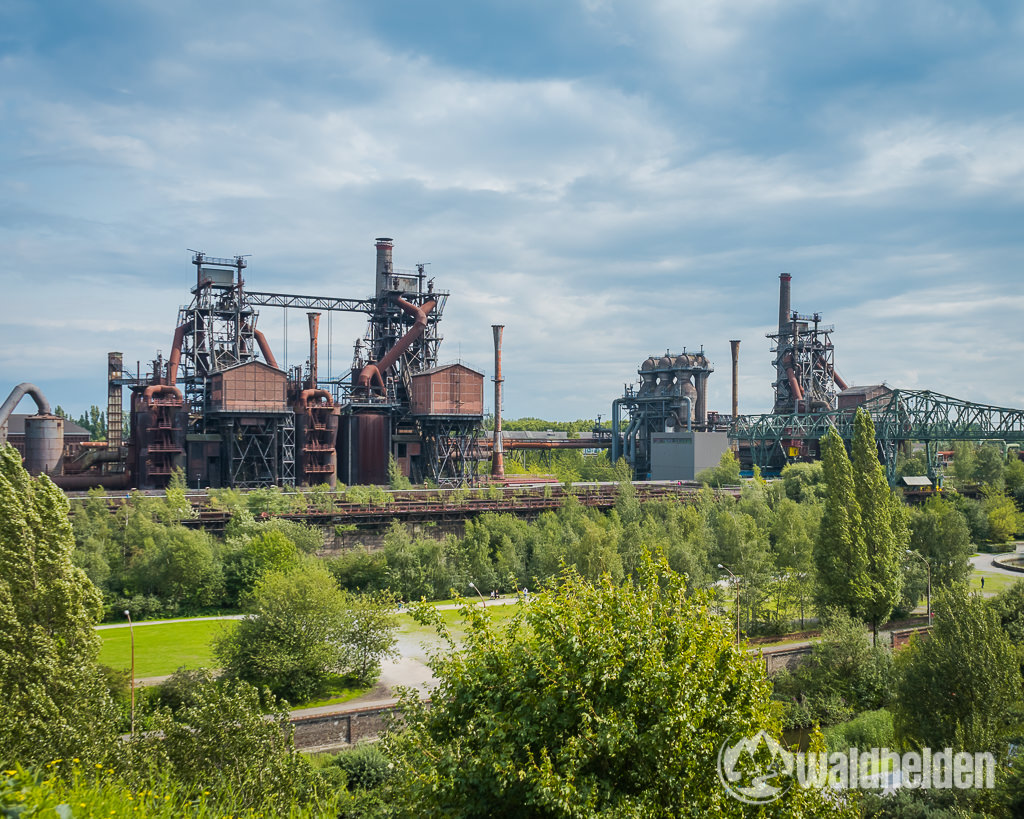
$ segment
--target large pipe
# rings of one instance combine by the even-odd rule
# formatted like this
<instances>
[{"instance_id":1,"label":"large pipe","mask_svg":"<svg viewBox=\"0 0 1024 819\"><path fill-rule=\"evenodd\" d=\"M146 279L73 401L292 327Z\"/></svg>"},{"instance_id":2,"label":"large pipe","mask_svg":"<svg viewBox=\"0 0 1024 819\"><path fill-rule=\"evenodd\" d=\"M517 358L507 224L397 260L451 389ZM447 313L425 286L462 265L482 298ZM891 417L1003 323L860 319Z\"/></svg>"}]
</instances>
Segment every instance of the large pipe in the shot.
<instances>
[{"instance_id":1,"label":"large pipe","mask_svg":"<svg viewBox=\"0 0 1024 819\"><path fill-rule=\"evenodd\" d=\"M333 398L327 390L316 388L312 388L301 391L298 400L298 404L301 408L306 409L313 403L314 399L318 400L324 406L333 406Z\"/></svg>"},{"instance_id":2,"label":"large pipe","mask_svg":"<svg viewBox=\"0 0 1024 819\"><path fill-rule=\"evenodd\" d=\"M405 312L414 318L414 323L412 327L385 355L379 362L367 364L360 373L357 380L357 386L367 392L371 387L371 382L375 382L380 389L384 390L383 376L387 371L409 347L415 341L422 335L427 325L427 316L437 303L433 300L429 301L420 306L412 304L399 297L395 301Z\"/></svg>"},{"instance_id":3,"label":"large pipe","mask_svg":"<svg viewBox=\"0 0 1024 819\"><path fill-rule=\"evenodd\" d=\"M732 364L732 418L738 417L738 363L740 340L730 340Z\"/></svg>"},{"instance_id":4,"label":"large pipe","mask_svg":"<svg viewBox=\"0 0 1024 819\"><path fill-rule=\"evenodd\" d=\"M780 334L786 333L789 327L791 319L791 275L787 273L781 273L780 278L779 322L778 325Z\"/></svg>"},{"instance_id":5,"label":"large pipe","mask_svg":"<svg viewBox=\"0 0 1024 819\"><path fill-rule=\"evenodd\" d=\"M8 420L14 409L25 395L30 395L36 403L38 415L52 416L51 408L48 401L38 387L28 382L24 382L17 385L12 391L4 403L0 407L0 443L6 442Z\"/></svg>"},{"instance_id":6,"label":"large pipe","mask_svg":"<svg viewBox=\"0 0 1024 819\"><path fill-rule=\"evenodd\" d=\"M803 400L804 396L796 377L794 370L791 366L787 366L785 371L794 397L798 401Z\"/></svg>"},{"instance_id":7,"label":"large pipe","mask_svg":"<svg viewBox=\"0 0 1024 819\"><path fill-rule=\"evenodd\" d=\"M692 422L693 408L691 399L687 396L681 396L678 400L686 402L686 428L687 432L692 432ZM671 411L677 422L680 422L675 426L681 426L682 419L680 417L677 411Z\"/></svg>"},{"instance_id":8,"label":"large pipe","mask_svg":"<svg viewBox=\"0 0 1024 819\"><path fill-rule=\"evenodd\" d=\"M309 325L310 337L310 355L309 359L310 375L310 381L309 385L310 389L316 389L318 378L318 332L320 313L312 312L307 313Z\"/></svg>"},{"instance_id":9,"label":"large pipe","mask_svg":"<svg viewBox=\"0 0 1024 819\"><path fill-rule=\"evenodd\" d=\"M392 259L393 239L385 237L376 238L376 293L378 298L385 292L390 289L390 281L393 271Z\"/></svg>"},{"instance_id":10,"label":"large pipe","mask_svg":"<svg viewBox=\"0 0 1024 819\"><path fill-rule=\"evenodd\" d=\"M100 486L109 490L127 488L131 486L131 474L127 472L113 474L99 475L54 475L49 477L59 488L67 490L83 490Z\"/></svg>"},{"instance_id":11,"label":"large pipe","mask_svg":"<svg viewBox=\"0 0 1024 819\"><path fill-rule=\"evenodd\" d=\"M495 374L494 378L495 390L494 425L492 459L492 477L499 478L504 478L504 472L501 425L502 377L502 352L501 348L503 331L503 325L492 325L494 343L495 365Z\"/></svg>"},{"instance_id":12,"label":"large pipe","mask_svg":"<svg viewBox=\"0 0 1024 819\"><path fill-rule=\"evenodd\" d=\"M267 364L273 368L278 369L278 365L264 334L260 330L253 328L253 334L262 353Z\"/></svg>"},{"instance_id":13,"label":"large pipe","mask_svg":"<svg viewBox=\"0 0 1024 819\"><path fill-rule=\"evenodd\" d=\"M625 402L625 398L616 398L612 404L612 439L610 455L611 463L614 465L621 455L620 448L620 429L621 405Z\"/></svg>"},{"instance_id":14,"label":"large pipe","mask_svg":"<svg viewBox=\"0 0 1024 819\"><path fill-rule=\"evenodd\" d=\"M181 392L176 386L157 384L146 387L143 393L143 400L147 405L151 405L156 396L165 395L177 401L182 401L183 397Z\"/></svg>"},{"instance_id":15,"label":"large pipe","mask_svg":"<svg viewBox=\"0 0 1024 819\"><path fill-rule=\"evenodd\" d=\"M189 324L184 324L176 328L173 338L172 347L167 364L167 384L175 387L177 379L177 372L179 365L184 337L189 328Z\"/></svg>"}]
</instances>

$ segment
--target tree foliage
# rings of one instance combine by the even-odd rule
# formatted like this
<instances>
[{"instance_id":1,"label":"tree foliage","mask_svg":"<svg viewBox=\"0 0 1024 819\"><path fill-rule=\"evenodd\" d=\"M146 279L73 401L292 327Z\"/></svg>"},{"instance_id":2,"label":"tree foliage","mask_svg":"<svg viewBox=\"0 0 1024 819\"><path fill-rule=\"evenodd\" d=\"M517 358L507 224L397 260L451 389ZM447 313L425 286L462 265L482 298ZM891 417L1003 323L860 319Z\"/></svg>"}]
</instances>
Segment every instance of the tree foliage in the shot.
<instances>
[{"instance_id":1,"label":"tree foliage","mask_svg":"<svg viewBox=\"0 0 1024 819\"><path fill-rule=\"evenodd\" d=\"M733 641L728 625L713 615L706 595L688 595L683 579L666 568L647 562L634 583L616 585L607 574L592 585L570 569L503 627L495 627L480 609L464 608L468 631L462 650L433 657L432 664L438 683L429 708L410 699L405 702L406 730L386 740L396 768L387 793L400 816L536 816L541 817L742 815L744 806L725 793L715 773L718 750L727 739L773 729L768 698L769 686L760 664L750 663ZM827 806L815 792L794 788L765 815L819 815ZM429 610L418 614L429 621Z\"/></svg>"},{"instance_id":2,"label":"tree foliage","mask_svg":"<svg viewBox=\"0 0 1024 819\"><path fill-rule=\"evenodd\" d=\"M902 741L912 746L937 748L950 747L971 752L991 751L1003 746L1007 737L1011 713L1022 696L1021 677L1014 650L995 612L978 597L968 595L964 589L955 587L940 595L935 607L935 623L928 639L916 640L897 656L898 685L894 708L896 734Z\"/></svg>"},{"instance_id":3,"label":"tree foliage","mask_svg":"<svg viewBox=\"0 0 1024 819\"><path fill-rule=\"evenodd\" d=\"M252 595L250 615L216 640L214 650L227 676L267 687L276 695L293 702L308 699L333 675L357 674L363 680L393 648L395 621L386 598L352 598L341 591L328 571L321 566L314 564L297 570L266 573L257 583Z\"/></svg>"},{"instance_id":4,"label":"tree foliage","mask_svg":"<svg viewBox=\"0 0 1024 819\"><path fill-rule=\"evenodd\" d=\"M73 536L67 516L67 499L47 477L31 478L22 466L20 456L13 447L0 448L0 692L0 756L9 761L46 761L60 756L103 757L113 732L113 707L96 664L100 641L92 628L102 611L100 594L82 570L72 565Z\"/></svg>"}]
</instances>

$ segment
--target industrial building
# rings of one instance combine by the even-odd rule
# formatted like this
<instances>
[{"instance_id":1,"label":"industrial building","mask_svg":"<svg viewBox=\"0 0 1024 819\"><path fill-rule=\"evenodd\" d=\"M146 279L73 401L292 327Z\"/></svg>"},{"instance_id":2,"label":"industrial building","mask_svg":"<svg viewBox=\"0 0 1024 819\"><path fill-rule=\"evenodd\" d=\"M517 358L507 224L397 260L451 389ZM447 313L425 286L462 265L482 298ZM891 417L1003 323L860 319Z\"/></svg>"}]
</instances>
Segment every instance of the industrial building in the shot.
<instances>
[{"instance_id":1,"label":"industrial building","mask_svg":"<svg viewBox=\"0 0 1024 819\"><path fill-rule=\"evenodd\" d=\"M375 291L371 298L357 299L251 291L243 277L248 261L242 256L219 258L193 251L195 282L190 303L179 310L168 358L157 355L146 371L126 369L121 352L108 354L108 441L74 470L66 469L68 438L64 420L54 417L43 394L30 383L18 386L0 411L2 425L24 395L32 395L40 412L24 419L26 462L34 473L47 472L63 487L164 488L175 470L183 470L189 487L236 487L385 483L391 457L412 481L432 480L443 486L473 479L480 456L477 440L483 417L483 374L461 364L443 364L438 357L442 337L438 329L449 293L436 290L420 265L411 271L394 268L392 239L376 239ZM320 379L318 373L319 322L322 312L363 312L368 318L366 333L356 341L352 368L338 379ZM283 370L259 326L259 308L305 309L308 316L310 351L306 364ZM128 433L125 437L124 391L128 391Z\"/></svg>"}]
</instances>

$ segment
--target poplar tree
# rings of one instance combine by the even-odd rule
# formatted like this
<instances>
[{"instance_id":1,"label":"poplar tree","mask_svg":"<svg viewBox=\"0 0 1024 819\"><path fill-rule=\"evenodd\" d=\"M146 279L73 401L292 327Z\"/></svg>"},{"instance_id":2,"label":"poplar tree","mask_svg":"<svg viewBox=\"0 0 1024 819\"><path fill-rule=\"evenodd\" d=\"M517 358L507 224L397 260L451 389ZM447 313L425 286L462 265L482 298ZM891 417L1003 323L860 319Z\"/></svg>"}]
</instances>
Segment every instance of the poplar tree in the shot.
<instances>
[{"instance_id":1,"label":"poplar tree","mask_svg":"<svg viewBox=\"0 0 1024 819\"><path fill-rule=\"evenodd\" d=\"M822 464L827 491L822 519L814 552L818 578L816 600L820 610L833 605L843 608L859 617L863 617L872 593L869 564L852 466L842 440L833 428L821 440Z\"/></svg>"},{"instance_id":2,"label":"poplar tree","mask_svg":"<svg viewBox=\"0 0 1024 819\"><path fill-rule=\"evenodd\" d=\"M870 580L869 593L861 613L871 624L876 640L879 622L885 622L899 600L902 589L902 568L903 556L910 538L902 505L891 491L878 457L874 425L869 413L858 409L854 422L854 436L852 446L852 468L855 493L861 516L861 524L867 559L867 573Z\"/></svg>"},{"instance_id":3,"label":"poplar tree","mask_svg":"<svg viewBox=\"0 0 1024 819\"><path fill-rule=\"evenodd\" d=\"M72 564L74 540L68 517L68 502L62 492L45 476L35 479L28 475L15 448L0 447L0 693L0 762L39 763L62 757L100 758L109 750L113 735L113 706L96 664L100 640L92 627L102 612L101 595L82 570Z\"/></svg>"}]
</instances>

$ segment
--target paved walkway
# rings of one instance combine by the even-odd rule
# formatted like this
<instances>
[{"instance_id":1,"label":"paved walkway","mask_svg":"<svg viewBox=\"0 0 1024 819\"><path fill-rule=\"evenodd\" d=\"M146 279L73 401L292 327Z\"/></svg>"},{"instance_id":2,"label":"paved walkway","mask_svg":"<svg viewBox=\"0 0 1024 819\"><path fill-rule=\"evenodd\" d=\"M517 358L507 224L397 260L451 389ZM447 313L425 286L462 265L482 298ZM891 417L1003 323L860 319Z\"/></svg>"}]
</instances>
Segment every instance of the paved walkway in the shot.
<instances>
[{"instance_id":1,"label":"paved walkway","mask_svg":"<svg viewBox=\"0 0 1024 819\"><path fill-rule=\"evenodd\" d=\"M973 569L977 571L1005 576L1013 577L1019 579L1024 579L1024 574L1004 569L993 564L993 560L1002 559L1010 557L1020 557L1024 556L1024 545L1017 543L1017 550L1013 552L996 555L990 554L979 554L970 558Z\"/></svg>"}]
</instances>

